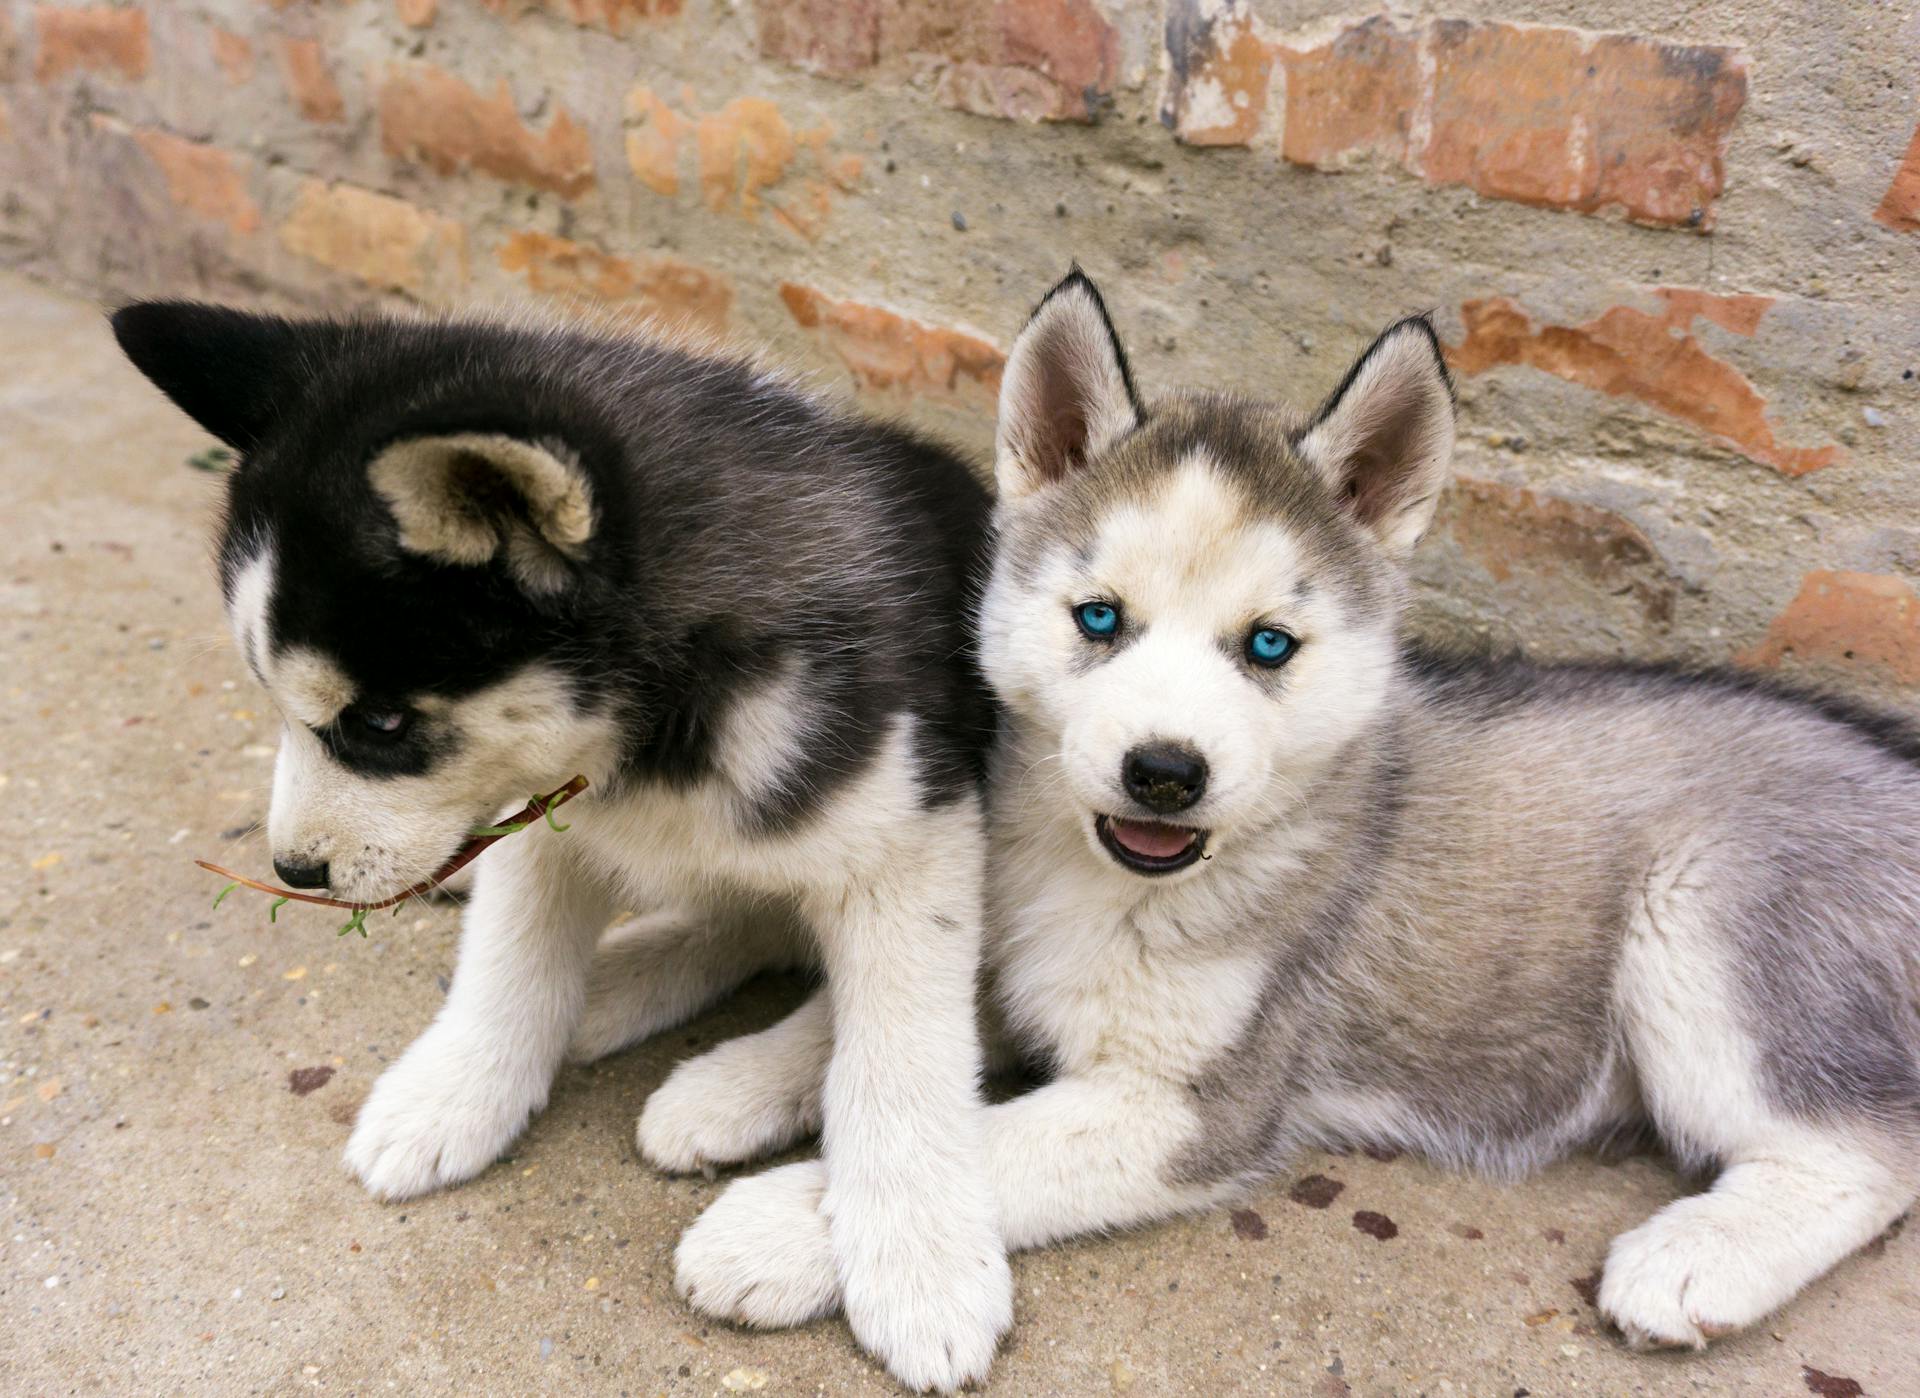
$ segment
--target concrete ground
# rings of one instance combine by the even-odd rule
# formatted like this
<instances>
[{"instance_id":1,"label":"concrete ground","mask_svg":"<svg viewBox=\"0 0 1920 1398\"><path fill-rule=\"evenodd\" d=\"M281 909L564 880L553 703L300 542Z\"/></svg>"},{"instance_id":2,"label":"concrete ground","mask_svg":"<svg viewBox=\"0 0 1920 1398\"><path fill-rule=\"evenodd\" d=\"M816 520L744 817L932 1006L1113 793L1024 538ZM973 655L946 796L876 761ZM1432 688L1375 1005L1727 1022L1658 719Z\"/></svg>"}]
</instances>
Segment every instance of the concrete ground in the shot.
<instances>
[{"instance_id":1,"label":"concrete ground","mask_svg":"<svg viewBox=\"0 0 1920 1398\"><path fill-rule=\"evenodd\" d=\"M94 307L0 279L0 508L6 557L0 580L0 1141L6 1221L0 1244L0 1391L12 1394L175 1392L889 1393L838 1321L768 1336L704 1322L671 1294L671 1253L679 1233L724 1183L662 1179L635 1158L630 1129L642 1101L679 1057L768 1020L795 999L792 985L762 984L678 1034L559 1080L551 1107L507 1158L465 1188L401 1206L375 1204L338 1166L355 1109L378 1073L435 1012L455 956L455 910L370 919L371 940L336 940L330 914L290 907L270 926L263 900L239 893L211 909L220 882L191 866L197 855L264 872L263 818L275 726L225 638L207 552L221 481L187 464L208 442L119 360ZM1920 1228L1885 1241L1813 1288L1774 1323L1697 1355L1634 1356L1599 1324L1589 1296L1608 1241L1682 1187L1659 1160L1576 1161L1514 1188L1358 1156L1307 1159L1238 1210L1017 1259L1017 1322L990 1384L994 1393L1260 1394L1920 1393Z\"/></svg>"}]
</instances>

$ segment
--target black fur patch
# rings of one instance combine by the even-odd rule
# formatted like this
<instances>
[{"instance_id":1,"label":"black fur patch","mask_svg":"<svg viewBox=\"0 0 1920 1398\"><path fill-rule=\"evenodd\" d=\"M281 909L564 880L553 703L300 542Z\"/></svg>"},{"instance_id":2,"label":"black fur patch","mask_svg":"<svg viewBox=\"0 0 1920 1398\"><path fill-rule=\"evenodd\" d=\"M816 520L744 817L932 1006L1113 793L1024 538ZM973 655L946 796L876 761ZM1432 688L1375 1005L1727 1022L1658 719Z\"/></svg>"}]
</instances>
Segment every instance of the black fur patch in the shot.
<instances>
[{"instance_id":1,"label":"black fur patch","mask_svg":"<svg viewBox=\"0 0 1920 1398\"><path fill-rule=\"evenodd\" d=\"M615 714L627 741L622 782L695 783L714 768L716 736L734 699L798 660L813 718L791 770L770 774L755 824L769 832L793 826L866 765L901 714L913 716L924 797L934 803L976 789L995 716L977 669L968 619L982 579L988 496L955 454L904 430L837 415L747 365L700 357L644 341L459 320L298 322L185 303L142 303L118 312L113 326L130 358L191 415L244 454L232 476L220 555L224 586L264 547L276 555L269 631L277 647L309 646L341 665L365 708L398 707L423 694L457 699L539 661L569 676L578 705ZM368 463L386 445L413 437L480 432L563 446L588 479L597 525L554 590L523 588L500 555L482 566L449 566L403 550L390 511L368 482ZM322 735L347 764L370 774L430 769L435 753L432 730L376 753L346 734Z\"/></svg>"}]
</instances>

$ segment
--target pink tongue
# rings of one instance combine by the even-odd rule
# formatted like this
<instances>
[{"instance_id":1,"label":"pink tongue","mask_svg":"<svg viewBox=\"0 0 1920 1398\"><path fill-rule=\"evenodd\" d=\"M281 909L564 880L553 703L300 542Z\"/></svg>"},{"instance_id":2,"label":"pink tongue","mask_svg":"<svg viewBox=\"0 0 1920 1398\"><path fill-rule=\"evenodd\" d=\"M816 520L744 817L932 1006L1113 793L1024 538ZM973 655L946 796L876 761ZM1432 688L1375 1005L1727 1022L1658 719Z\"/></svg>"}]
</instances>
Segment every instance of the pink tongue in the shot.
<instances>
[{"instance_id":1,"label":"pink tongue","mask_svg":"<svg viewBox=\"0 0 1920 1398\"><path fill-rule=\"evenodd\" d=\"M1116 841L1132 852L1147 858L1162 859L1174 857L1184 852L1196 838L1193 831L1151 822L1136 821L1110 817L1109 827Z\"/></svg>"}]
</instances>

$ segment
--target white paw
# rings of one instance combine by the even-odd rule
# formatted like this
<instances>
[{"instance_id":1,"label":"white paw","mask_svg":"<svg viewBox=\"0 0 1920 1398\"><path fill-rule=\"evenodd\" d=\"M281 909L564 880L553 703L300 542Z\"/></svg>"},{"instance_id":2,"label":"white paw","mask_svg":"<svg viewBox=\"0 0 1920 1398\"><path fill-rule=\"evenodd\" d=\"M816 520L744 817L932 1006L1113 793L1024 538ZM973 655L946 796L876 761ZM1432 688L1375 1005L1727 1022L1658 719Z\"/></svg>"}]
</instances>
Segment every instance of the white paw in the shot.
<instances>
[{"instance_id":1,"label":"white paw","mask_svg":"<svg viewBox=\"0 0 1920 1398\"><path fill-rule=\"evenodd\" d=\"M781 1328L806 1323L839 1309L840 1293L826 1220L817 1207L825 1187L825 1171L817 1160L785 1166L735 1182L686 1230L676 1252L675 1288L694 1308L717 1318L765 1328Z\"/></svg>"},{"instance_id":2,"label":"white paw","mask_svg":"<svg viewBox=\"0 0 1920 1398\"><path fill-rule=\"evenodd\" d=\"M644 1159L666 1173L687 1173L752 1160L781 1150L820 1128L818 1083L769 1058L756 1035L724 1045L680 1065L649 1098L638 1121L635 1140Z\"/></svg>"},{"instance_id":3,"label":"white paw","mask_svg":"<svg viewBox=\"0 0 1920 1398\"><path fill-rule=\"evenodd\" d=\"M973 1199L942 1199L936 1192L917 1196L891 1215L882 1209L860 1209L858 1197L832 1191L822 1208L831 1220L844 1311L857 1340L909 1390L950 1392L986 1379L1000 1340L1012 1324L1012 1281L1001 1237L984 1212L966 1208Z\"/></svg>"},{"instance_id":4,"label":"white paw","mask_svg":"<svg viewBox=\"0 0 1920 1398\"><path fill-rule=\"evenodd\" d=\"M1708 1342L1752 1324L1768 1313L1777 1290L1766 1277L1764 1265L1706 1206L1710 1195L1677 1201L1639 1227L1615 1239L1609 1251L1598 1298L1599 1308L1621 1331L1634 1348L1705 1348Z\"/></svg>"},{"instance_id":5,"label":"white paw","mask_svg":"<svg viewBox=\"0 0 1920 1398\"><path fill-rule=\"evenodd\" d=\"M430 1029L379 1079L360 1112L345 1153L345 1164L378 1199L402 1200L468 1180L489 1166L523 1130L533 1112L543 1105L547 1085L516 1084L495 1058L466 1050L457 1042Z\"/></svg>"}]
</instances>

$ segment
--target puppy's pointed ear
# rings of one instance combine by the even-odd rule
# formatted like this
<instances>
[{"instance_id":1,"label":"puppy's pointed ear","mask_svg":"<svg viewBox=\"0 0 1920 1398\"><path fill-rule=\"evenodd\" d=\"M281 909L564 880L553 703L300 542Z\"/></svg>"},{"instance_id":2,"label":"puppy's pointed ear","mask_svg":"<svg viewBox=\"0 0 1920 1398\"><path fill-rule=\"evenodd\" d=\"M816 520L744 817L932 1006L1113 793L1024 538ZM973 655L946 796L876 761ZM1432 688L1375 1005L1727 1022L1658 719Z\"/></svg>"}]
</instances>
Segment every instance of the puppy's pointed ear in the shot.
<instances>
[{"instance_id":1,"label":"puppy's pointed ear","mask_svg":"<svg viewBox=\"0 0 1920 1398\"><path fill-rule=\"evenodd\" d=\"M509 570L530 593L554 593L564 588L596 527L591 486L577 459L566 448L498 434L463 433L406 439L387 446L369 463L369 481L394 514L403 550L447 564L473 566L485 565L504 549Z\"/></svg>"},{"instance_id":2,"label":"puppy's pointed ear","mask_svg":"<svg viewBox=\"0 0 1920 1398\"><path fill-rule=\"evenodd\" d=\"M1015 500L1067 476L1136 427L1143 417L1126 358L1096 286L1076 267L1046 295L1013 345L1003 376L996 436L996 477L1001 498Z\"/></svg>"},{"instance_id":3,"label":"puppy's pointed ear","mask_svg":"<svg viewBox=\"0 0 1920 1398\"><path fill-rule=\"evenodd\" d=\"M305 322L186 301L133 302L112 314L111 326L119 344L133 364L202 427L242 453L253 450L269 429L284 399L312 375L314 362L336 348L342 327L325 322Z\"/></svg>"},{"instance_id":4,"label":"puppy's pointed ear","mask_svg":"<svg viewBox=\"0 0 1920 1398\"><path fill-rule=\"evenodd\" d=\"M1390 554L1402 557L1410 553L1430 524L1448 473L1455 432L1454 394L1434 330L1425 317L1414 317L1392 326L1363 354L1297 440L1297 449L1323 476Z\"/></svg>"}]
</instances>

